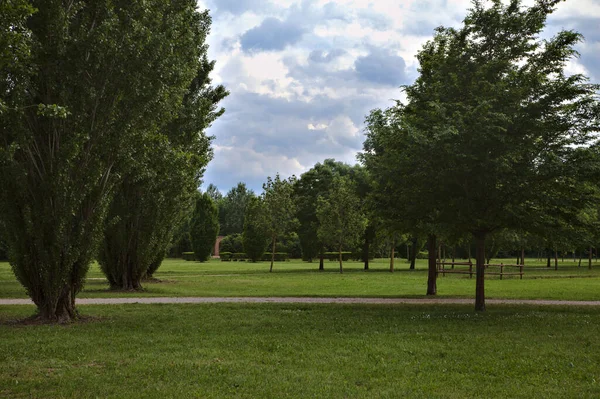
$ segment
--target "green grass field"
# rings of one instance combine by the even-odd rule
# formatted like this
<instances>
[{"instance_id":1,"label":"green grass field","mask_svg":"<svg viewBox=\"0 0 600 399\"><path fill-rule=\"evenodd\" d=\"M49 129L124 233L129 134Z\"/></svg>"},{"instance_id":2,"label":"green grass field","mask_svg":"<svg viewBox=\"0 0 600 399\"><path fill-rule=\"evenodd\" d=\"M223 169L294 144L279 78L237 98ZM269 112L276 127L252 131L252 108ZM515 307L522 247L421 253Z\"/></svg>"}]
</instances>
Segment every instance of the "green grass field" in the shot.
<instances>
[{"instance_id":1,"label":"green grass field","mask_svg":"<svg viewBox=\"0 0 600 399\"><path fill-rule=\"evenodd\" d=\"M232 398L405 398L526 398L535 397L600 398L600 341L598 337L599 309L579 307L489 306L487 313L474 313L471 306L441 305L205 304L201 305L102 305L78 307L87 320L69 325L26 325L18 321L34 314L34 306L0 306L0 397L14 398ZM347 262L344 275L340 275L335 262L326 263L326 272L317 271L318 264L295 261L276 264L274 273L268 273L268 263L250 263L165 261L156 276L162 283L145 283L145 291L133 293L111 292L96 265L90 271L85 291L79 297L144 296L340 296L363 297L424 297L427 264L420 260L416 271L408 271L406 262L397 260L395 273L388 272L388 259L374 261L367 273L358 262ZM579 268L572 262L564 262L557 271L529 266L523 279L490 277L486 283L488 298L600 300L600 266ZM441 297L474 297L475 280L461 274L438 278L438 290ZM25 298L25 292L15 279L7 263L0 263L0 298Z\"/></svg>"},{"instance_id":2,"label":"green grass field","mask_svg":"<svg viewBox=\"0 0 600 399\"><path fill-rule=\"evenodd\" d=\"M600 311L589 308L548 308L495 306L483 315L474 313L471 306L307 305L272 305L219 304L215 305L127 305L81 306L83 313L98 318L93 321L64 326L39 326L7 325L6 321L32 314L32 306L0 306L0 397L13 398L232 398L398 398L402 397L423 398L600 398L600 340L598 336Z\"/></svg>"},{"instance_id":3,"label":"green grass field","mask_svg":"<svg viewBox=\"0 0 600 399\"><path fill-rule=\"evenodd\" d=\"M298 261L276 263L272 274L268 272L269 263L224 262L214 261L204 263L167 259L155 275L162 283L144 283L145 291L133 293L111 292L97 265L93 266L88 276L86 288L78 297L155 296L303 296L328 297L340 296L359 297L423 297L426 291L426 261L420 260L415 271L409 271L405 260L396 260L396 270L393 274L388 271L389 260L381 259L371 262L371 269L365 273L360 262L345 262L345 274L339 274L336 262L326 262L326 271L318 272L318 263L309 263ZM496 276L490 276L486 282L486 297L491 298L581 300L600 300L600 264L594 264L592 271L585 267L578 268L573 261L559 262L559 270L547 269L528 260L523 280L513 277L501 280ZM438 278L438 296L443 297L457 297L470 298L474 296L475 280L463 275L454 274ZM16 280L7 263L0 263L0 298L27 298L25 291Z\"/></svg>"}]
</instances>

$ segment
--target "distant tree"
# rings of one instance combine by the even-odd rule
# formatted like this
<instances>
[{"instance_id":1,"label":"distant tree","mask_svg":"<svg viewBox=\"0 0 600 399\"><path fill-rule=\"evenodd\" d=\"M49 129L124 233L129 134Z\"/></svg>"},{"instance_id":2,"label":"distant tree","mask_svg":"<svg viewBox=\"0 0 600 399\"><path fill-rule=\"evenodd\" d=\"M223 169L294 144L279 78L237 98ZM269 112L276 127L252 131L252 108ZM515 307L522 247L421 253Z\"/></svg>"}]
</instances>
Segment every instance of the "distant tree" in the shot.
<instances>
[{"instance_id":1,"label":"distant tree","mask_svg":"<svg viewBox=\"0 0 600 399\"><path fill-rule=\"evenodd\" d=\"M324 251L324 244L319 238L317 233L319 225L319 221L317 215L317 198L320 196L327 196L332 184L334 177L338 175L349 175L351 172L351 167L341 162L337 162L332 159L327 159L322 163L318 163L308 171L302 174L300 178L295 181L294 188L294 198L297 206L298 234L302 249L302 256L304 260L312 261L315 258L320 257L320 270L324 269L322 254Z\"/></svg>"},{"instance_id":2,"label":"distant tree","mask_svg":"<svg viewBox=\"0 0 600 399\"><path fill-rule=\"evenodd\" d=\"M221 240L220 245L220 252L243 253L244 249L243 244L242 234L231 234L226 236Z\"/></svg>"},{"instance_id":3,"label":"distant tree","mask_svg":"<svg viewBox=\"0 0 600 399\"><path fill-rule=\"evenodd\" d=\"M262 198L265 208L266 230L271 242L271 257L270 272L272 272L276 249L277 239L282 236L291 232L295 227L297 223L296 214L296 206L293 197L293 186L295 179L294 175L288 179L283 179L277 174L274 179L268 177L266 182L263 186L263 191Z\"/></svg>"},{"instance_id":4,"label":"distant tree","mask_svg":"<svg viewBox=\"0 0 600 399\"><path fill-rule=\"evenodd\" d=\"M207 188L206 192L217 205L221 199L222 201L223 196L216 186L214 184L210 184Z\"/></svg>"},{"instance_id":5,"label":"distant tree","mask_svg":"<svg viewBox=\"0 0 600 399\"><path fill-rule=\"evenodd\" d=\"M221 227L221 235L240 234L243 232L244 221L244 217L247 205L250 199L255 196L254 192L246 187L246 183L240 182L237 186L231 189L221 201L219 201L219 219Z\"/></svg>"},{"instance_id":6,"label":"distant tree","mask_svg":"<svg viewBox=\"0 0 600 399\"><path fill-rule=\"evenodd\" d=\"M203 262L208 260L215 245L216 240L219 233L218 210L210 196L206 193L202 194L198 193L196 198L194 212L191 219L190 228L190 236L192 248L195 255L195 259Z\"/></svg>"},{"instance_id":7,"label":"distant tree","mask_svg":"<svg viewBox=\"0 0 600 399\"><path fill-rule=\"evenodd\" d=\"M372 188L369 194L369 201L371 213L378 221L379 236L384 232L391 244L390 269L393 268L394 261L393 250L396 240L391 238L406 234L415 237L421 236L427 237L428 263L427 295L437 295L437 249L438 236L442 228L439 219L439 208L446 199L436 194L437 186L436 179L440 166L437 158L435 144L411 133L411 129L407 126L401 104L386 110L374 110L366 117L366 129L367 137L363 146L363 151L359 156L372 178L371 182Z\"/></svg>"},{"instance_id":8,"label":"distant tree","mask_svg":"<svg viewBox=\"0 0 600 399\"><path fill-rule=\"evenodd\" d=\"M269 242L269 236L267 231L266 218L266 211L261 199L253 196L250 200L246 208L246 212L244 222L244 231L242 237L244 251L250 260L253 262L260 260L265 252Z\"/></svg>"},{"instance_id":9,"label":"distant tree","mask_svg":"<svg viewBox=\"0 0 600 399\"><path fill-rule=\"evenodd\" d=\"M353 246L359 241L366 227L368 222L362 211L360 200L356 194L356 190L352 182L349 177L336 176L333 181L329 194L326 198L322 197L318 198L317 214L319 221L318 235L320 240L333 246L339 251L339 257L340 273L343 273L342 250L344 246Z\"/></svg>"}]
</instances>

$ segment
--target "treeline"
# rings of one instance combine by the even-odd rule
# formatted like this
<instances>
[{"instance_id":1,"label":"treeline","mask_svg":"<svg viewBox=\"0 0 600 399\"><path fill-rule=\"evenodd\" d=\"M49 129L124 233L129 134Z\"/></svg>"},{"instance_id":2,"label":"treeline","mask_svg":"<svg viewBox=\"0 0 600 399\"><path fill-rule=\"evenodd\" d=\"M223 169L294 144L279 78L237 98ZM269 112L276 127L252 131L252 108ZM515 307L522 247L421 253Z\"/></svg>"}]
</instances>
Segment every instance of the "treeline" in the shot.
<instances>
[{"instance_id":1,"label":"treeline","mask_svg":"<svg viewBox=\"0 0 600 399\"><path fill-rule=\"evenodd\" d=\"M419 76L414 83L403 88L406 99L387 109L374 110L366 117L366 140L359 158L365 169L318 165L295 181L290 181L291 204L296 205L297 231L305 258L319 257L325 245L340 251L362 241L366 254L372 237L383 234L392 242L392 249L404 234L417 242L426 241L429 264L427 294L436 295L436 255L442 242L453 247L473 242L476 272L475 310L485 311L485 262L494 252L493 247L514 249L539 248L556 257L560 250L591 254L598 237L600 190L600 145L597 140L600 124L599 85L593 84L583 74L566 74L566 66L577 53L575 47L583 38L578 32L562 30L546 41L539 38L548 17L555 9L560 0L540 0L530 7L524 7L519 0L496 1L475 3L459 28L437 28L433 39L427 42L418 54ZM263 215L257 223L275 223L279 214L265 199ZM268 235L274 243L277 234Z\"/></svg>"}]
</instances>

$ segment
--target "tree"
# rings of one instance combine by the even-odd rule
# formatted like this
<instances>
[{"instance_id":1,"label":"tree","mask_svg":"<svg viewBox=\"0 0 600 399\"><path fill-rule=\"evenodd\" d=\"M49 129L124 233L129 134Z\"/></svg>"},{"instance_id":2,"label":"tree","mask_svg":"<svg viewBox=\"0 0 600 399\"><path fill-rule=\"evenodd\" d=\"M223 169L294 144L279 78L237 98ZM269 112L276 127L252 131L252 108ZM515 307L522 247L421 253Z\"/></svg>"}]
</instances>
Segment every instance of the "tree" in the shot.
<instances>
[{"instance_id":1,"label":"tree","mask_svg":"<svg viewBox=\"0 0 600 399\"><path fill-rule=\"evenodd\" d=\"M291 232L297 223L297 219L295 218L296 208L293 198L293 186L295 179L294 175L288 179L283 179L277 174L274 179L268 177L266 182L263 186L262 200L265 208L266 230L271 242L271 257L270 272L272 272L276 249L277 238Z\"/></svg>"},{"instance_id":2,"label":"tree","mask_svg":"<svg viewBox=\"0 0 600 399\"><path fill-rule=\"evenodd\" d=\"M417 154L421 157L435 157L438 167L435 177L436 193L445 200L438 209L440 221L472 234L476 243L477 273L475 307L477 311L485 311L484 274L486 237L498 229L537 225L548 214L567 219L584 206L589 193L574 178L577 174L576 147L588 144L590 133L599 130L599 107L595 97L598 86L588 84L585 77L578 74L567 76L564 71L566 63L575 53L574 47L582 38L574 31L562 31L548 41L538 39L548 17L560 0L538 0L532 7L524 8L519 0L512 0L505 6L501 0L493 0L490 7L476 0L460 29L438 28L434 38L419 52L420 76L414 84L406 88L407 104L401 111L406 125L417 140L430 144Z\"/></svg>"},{"instance_id":3,"label":"tree","mask_svg":"<svg viewBox=\"0 0 600 399\"><path fill-rule=\"evenodd\" d=\"M336 176L333 181L328 198L319 197L317 209L317 214L319 221L318 235L320 240L327 243L335 246L339 253L339 257L340 273L343 273L342 250L344 246L351 246L356 244L364 233L367 224L367 220L362 211L360 200L357 195L352 182L348 177Z\"/></svg>"},{"instance_id":4,"label":"tree","mask_svg":"<svg viewBox=\"0 0 600 399\"><path fill-rule=\"evenodd\" d=\"M216 186L214 184L210 184L207 188L206 192L212 199L216 204L223 199L223 196Z\"/></svg>"},{"instance_id":5,"label":"tree","mask_svg":"<svg viewBox=\"0 0 600 399\"><path fill-rule=\"evenodd\" d=\"M214 67L214 62L207 61L205 39L209 32L211 21L207 11L198 15L196 36L186 39L198 50L191 60L194 64L195 74L182 98L173 100L178 102L177 112L167 118L157 120L155 130L144 130L139 132L136 145L132 150L132 157L121 169L124 176L109 211L109 217L117 221L106 228L104 243L100 251L99 262L112 287L127 290L141 290L141 279L159 265L171 243L174 232L193 208L195 195L205 168L212 157L209 138L204 131L225 111L216 106L228 93L223 86L212 87L209 76ZM174 58L173 68L177 65ZM203 260L207 257L201 254Z\"/></svg>"},{"instance_id":6,"label":"tree","mask_svg":"<svg viewBox=\"0 0 600 399\"><path fill-rule=\"evenodd\" d=\"M252 197L247 206L244 221L244 230L242 238L244 251L248 257L253 263L261 259L269 243L269 236L267 232L266 220L265 218L266 212L263 204L260 198Z\"/></svg>"},{"instance_id":7,"label":"tree","mask_svg":"<svg viewBox=\"0 0 600 399\"><path fill-rule=\"evenodd\" d=\"M302 249L302 255L303 259L310 261L318 256L320 257L320 262L319 269L323 270L324 266L323 261L324 243L320 241L317 234L319 223L316 210L318 196L327 196L335 175L349 175L351 172L351 167L341 162L337 162L332 159L327 159L322 163L318 163L308 171L302 174L300 178L295 181L294 188L294 196L296 204L298 224L298 234Z\"/></svg>"},{"instance_id":8,"label":"tree","mask_svg":"<svg viewBox=\"0 0 600 399\"><path fill-rule=\"evenodd\" d=\"M216 240L219 233L218 210L208 193L198 194L195 203L195 207L190 226L190 235L192 247L196 260L203 262L208 259L215 245Z\"/></svg>"},{"instance_id":9,"label":"tree","mask_svg":"<svg viewBox=\"0 0 600 399\"><path fill-rule=\"evenodd\" d=\"M379 223L379 230L385 232L388 237L392 237L400 233L427 237L427 245L429 250L428 265L427 295L437 295L437 261L436 257L437 237L443 229L438 217L440 208L447 199L437 195L437 172L440 167L437 157L437 147L426 137L417 136L407 124L402 104L398 103L396 107L385 110L375 109L366 117L366 139L363 146L363 151L359 156L372 178L372 189L369 195L370 210ZM394 259L391 255L390 267L392 270Z\"/></svg>"},{"instance_id":10,"label":"tree","mask_svg":"<svg viewBox=\"0 0 600 399\"><path fill-rule=\"evenodd\" d=\"M162 121L177 113L178 106L197 70L198 49L194 41L203 34L200 24L201 14L195 11L196 3L192 0L161 1L95 2L74 1L68 6L60 0L35 0L30 3L38 10L34 15L15 20L13 27L25 31L26 52L18 46L8 46L9 58L22 68L2 67L2 85L9 81L12 88L1 93L4 112L0 122L1 137L0 164L0 212L6 232L5 239L10 249L10 261L16 276L37 306L41 319L65 321L76 317L75 297L83 286L85 275L101 241L109 205L122 175L120 171L134 152L140 132L153 130ZM24 53L27 59L18 63Z\"/></svg>"},{"instance_id":11,"label":"tree","mask_svg":"<svg viewBox=\"0 0 600 399\"><path fill-rule=\"evenodd\" d=\"M221 226L221 235L240 234L243 232L244 221L244 217L249 199L255 196L254 192L246 187L246 183L240 182L236 187L232 188L220 202L219 213L219 218Z\"/></svg>"}]
</instances>

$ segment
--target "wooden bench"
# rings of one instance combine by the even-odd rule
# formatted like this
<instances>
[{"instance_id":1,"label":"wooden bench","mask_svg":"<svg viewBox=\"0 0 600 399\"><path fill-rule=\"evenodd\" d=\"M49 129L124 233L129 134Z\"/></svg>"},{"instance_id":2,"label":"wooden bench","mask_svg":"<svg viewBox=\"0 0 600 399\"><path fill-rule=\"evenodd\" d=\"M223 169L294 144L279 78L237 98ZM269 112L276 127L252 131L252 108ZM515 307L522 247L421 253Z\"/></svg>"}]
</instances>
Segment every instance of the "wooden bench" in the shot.
<instances>
[{"instance_id":1,"label":"wooden bench","mask_svg":"<svg viewBox=\"0 0 600 399\"><path fill-rule=\"evenodd\" d=\"M474 264L471 262L444 262L437 262L437 274L441 273L444 278L446 273L459 274L469 274L471 279L475 273L474 268ZM506 276L519 275L521 280L524 273L524 265L519 265L505 264L499 263L501 264L486 264L484 268L499 268L499 271L486 271L486 275L499 275L501 280ZM518 268L518 272L506 272L505 268ZM468 269L455 269L456 266L468 266ZM452 269L447 269L446 266L452 266Z\"/></svg>"}]
</instances>

